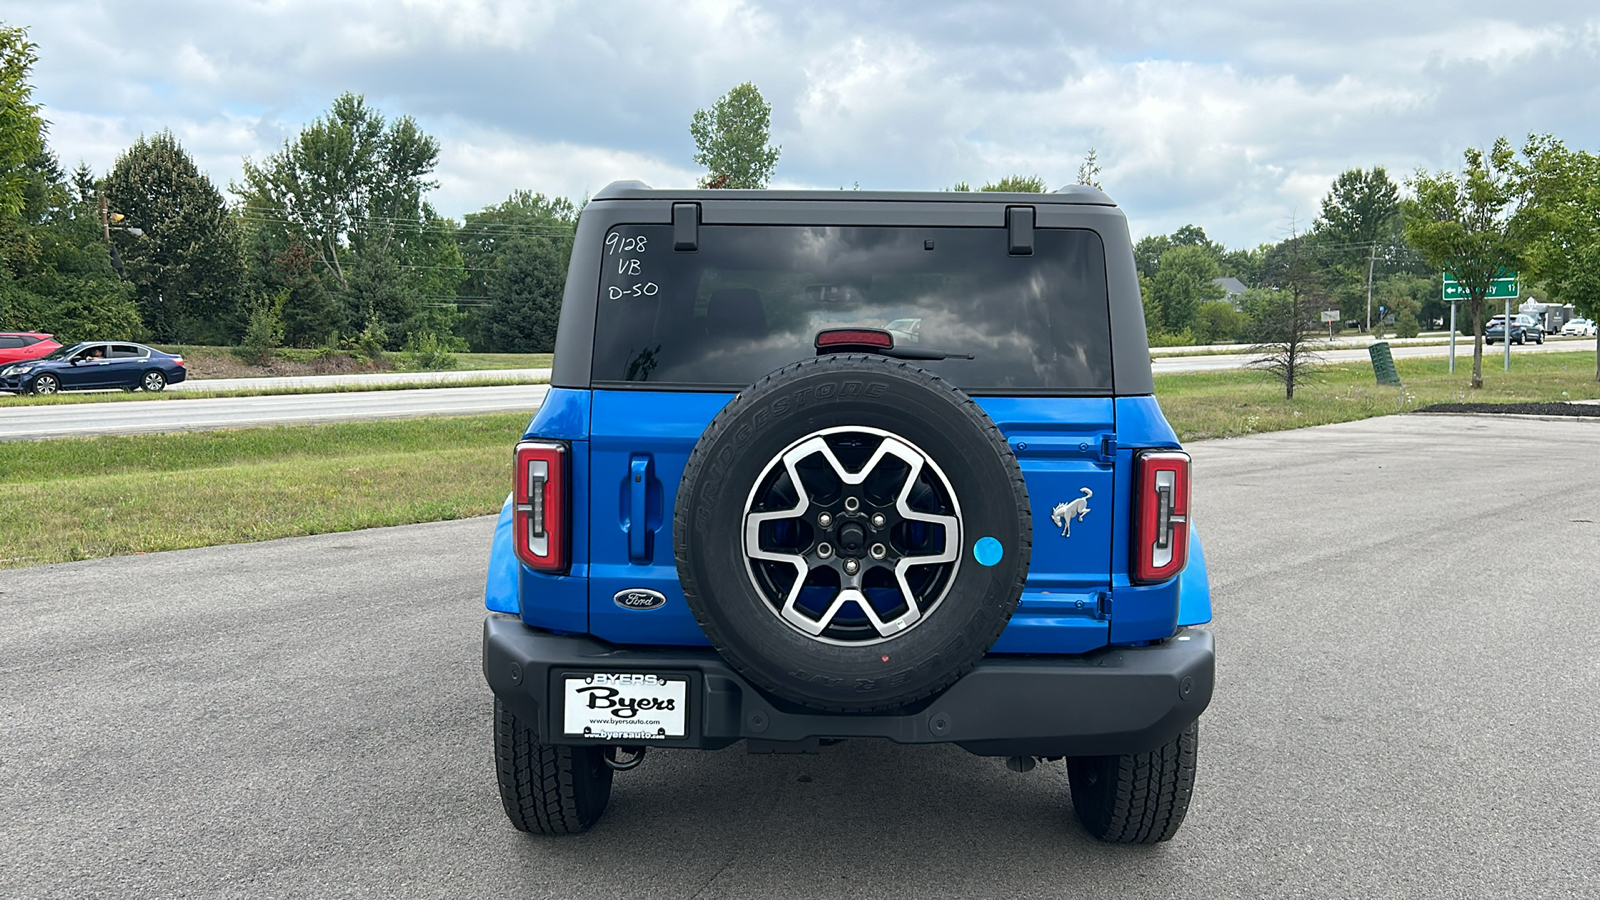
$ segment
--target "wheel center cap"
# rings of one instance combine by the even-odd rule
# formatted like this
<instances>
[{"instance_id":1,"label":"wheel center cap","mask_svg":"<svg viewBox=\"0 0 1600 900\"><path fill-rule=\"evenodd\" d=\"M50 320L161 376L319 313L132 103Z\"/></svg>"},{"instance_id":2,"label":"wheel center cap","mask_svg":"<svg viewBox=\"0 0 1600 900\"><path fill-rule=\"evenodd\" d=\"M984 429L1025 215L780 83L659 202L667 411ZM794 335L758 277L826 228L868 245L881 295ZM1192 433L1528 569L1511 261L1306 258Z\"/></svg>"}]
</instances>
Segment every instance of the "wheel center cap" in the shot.
<instances>
[{"instance_id":1,"label":"wheel center cap","mask_svg":"<svg viewBox=\"0 0 1600 900\"><path fill-rule=\"evenodd\" d=\"M838 532L838 541L842 550L851 555L858 555L867 542L865 532L861 525L851 522L841 527Z\"/></svg>"}]
</instances>

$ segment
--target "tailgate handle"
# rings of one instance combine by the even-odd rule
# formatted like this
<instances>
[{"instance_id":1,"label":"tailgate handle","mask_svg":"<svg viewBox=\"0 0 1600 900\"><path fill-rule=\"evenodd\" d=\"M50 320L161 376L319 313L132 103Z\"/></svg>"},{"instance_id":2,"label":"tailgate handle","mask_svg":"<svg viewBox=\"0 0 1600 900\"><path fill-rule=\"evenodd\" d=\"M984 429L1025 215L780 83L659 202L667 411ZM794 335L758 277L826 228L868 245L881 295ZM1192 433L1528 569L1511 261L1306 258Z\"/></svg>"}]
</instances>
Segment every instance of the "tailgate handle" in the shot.
<instances>
[{"instance_id":1,"label":"tailgate handle","mask_svg":"<svg viewBox=\"0 0 1600 900\"><path fill-rule=\"evenodd\" d=\"M653 476L652 457L646 456L633 456L630 461L629 484L630 510L628 529L629 557L631 562L643 564L650 562L650 537L647 519L648 488Z\"/></svg>"}]
</instances>

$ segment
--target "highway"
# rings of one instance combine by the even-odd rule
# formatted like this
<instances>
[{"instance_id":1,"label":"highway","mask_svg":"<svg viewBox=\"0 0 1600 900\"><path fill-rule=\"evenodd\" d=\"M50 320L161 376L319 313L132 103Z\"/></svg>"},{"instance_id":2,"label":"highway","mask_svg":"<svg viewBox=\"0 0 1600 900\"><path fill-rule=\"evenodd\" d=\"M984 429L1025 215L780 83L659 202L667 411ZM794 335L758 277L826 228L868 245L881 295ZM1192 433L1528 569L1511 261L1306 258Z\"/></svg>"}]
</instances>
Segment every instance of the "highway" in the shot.
<instances>
[{"instance_id":1,"label":"highway","mask_svg":"<svg viewBox=\"0 0 1600 900\"><path fill-rule=\"evenodd\" d=\"M1198 783L1187 822L1172 842L1152 848L1100 845L1076 826L1062 763L1046 762L1024 776L958 749L855 740L806 756L658 751L617 779L608 813L589 835L550 840L514 832L501 812L491 753L491 698L480 673L481 597L493 519L479 519L0 571L0 766L5 787L0 833L0 898L158 897L903 898L1600 897L1595 835L1600 834L1600 629L1594 628L1593 548L1600 545L1600 423L1408 415L1189 445L1196 461L1193 506L1212 574L1218 656L1216 699L1201 721ZM1561 472L1529 479L1529 460L1561 460Z\"/></svg>"},{"instance_id":2,"label":"highway","mask_svg":"<svg viewBox=\"0 0 1600 900\"><path fill-rule=\"evenodd\" d=\"M508 412L535 412L549 389L544 383L486 387L433 388L212 398L174 399L29 406L0 406L0 440L35 439L339 421Z\"/></svg>"},{"instance_id":3,"label":"highway","mask_svg":"<svg viewBox=\"0 0 1600 900\"><path fill-rule=\"evenodd\" d=\"M1155 374L1227 370L1247 367L1258 355L1247 353L1154 357L1151 368ZM1515 369L1517 358L1525 354L1581 351L1596 352L1594 339L1572 340L1551 339L1542 344L1512 345L1512 365ZM1428 346L1391 345L1391 355L1397 359L1439 358L1442 370L1449 354L1449 346ZM1368 350L1364 348L1338 348L1319 351L1318 356L1323 362L1367 362L1370 358ZM1485 345L1483 366L1486 372L1492 367L1498 370L1504 363L1504 344L1491 347ZM1457 344L1457 372L1470 372L1473 347L1469 339Z\"/></svg>"},{"instance_id":4,"label":"highway","mask_svg":"<svg viewBox=\"0 0 1600 900\"><path fill-rule=\"evenodd\" d=\"M391 372L296 376L264 376L221 378L197 378L171 385L168 389L178 391L229 391L303 389L336 386L344 387L407 384L432 384L479 381L548 381L552 370L546 368L496 370L455 370L431 372Z\"/></svg>"},{"instance_id":5,"label":"highway","mask_svg":"<svg viewBox=\"0 0 1600 900\"><path fill-rule=\"evenodd\" d=\"M245 397L168 399L37 406L8 404L0 397L0 440L30 439L387 418L535 410L545 395L546 384L494 386L448 387ZM431 373L400 373L272 378L198 379L175 386L174 390L304 389L325 386L378 385L425 381L548 379L549 369ZM1256 356L1246 353L1159 357L1151 363L1156 374L1234 370L1246 367ZM1513 361L1527 354L1593 349L1593 342L1586 339L1513 347ZM1392 353L1398 358L1442 358L1449 350L1442 346L1394 346ZM1362 362L1370 359L1365 348L1325 350L1320 357L1327 362ZM1458 372L1470 369L1471 344L1458 346ZM1485 371L1502 366L1502 347L1484 359Z\"/></svg>"}]
</instances>

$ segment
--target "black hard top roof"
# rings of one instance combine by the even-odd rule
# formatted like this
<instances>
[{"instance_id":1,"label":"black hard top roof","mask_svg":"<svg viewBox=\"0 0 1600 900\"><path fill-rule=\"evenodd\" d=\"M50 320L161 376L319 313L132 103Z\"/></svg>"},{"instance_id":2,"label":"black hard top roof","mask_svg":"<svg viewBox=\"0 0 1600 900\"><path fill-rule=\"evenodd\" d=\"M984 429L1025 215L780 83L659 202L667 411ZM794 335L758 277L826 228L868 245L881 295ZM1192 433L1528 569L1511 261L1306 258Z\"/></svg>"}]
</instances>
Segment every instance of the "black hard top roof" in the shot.
<instances>
[{"instance_id":1,"label":"black hard top roof","mask_svg":"<svg viewBox=\"0 0 1600 900\"><path fill-rule=\"evenodd\" d=\"M592 201L619 200L752 201L855 201L1005 203L1011 205L1065 204L1072 205L1115 206L1114 202L1098 188L1082 185L1067 186L1048 193L983 192L979 191L900 191L810 190L653 189L638 180L612 182L593 196Z\"/></svg>"}]
</instances>

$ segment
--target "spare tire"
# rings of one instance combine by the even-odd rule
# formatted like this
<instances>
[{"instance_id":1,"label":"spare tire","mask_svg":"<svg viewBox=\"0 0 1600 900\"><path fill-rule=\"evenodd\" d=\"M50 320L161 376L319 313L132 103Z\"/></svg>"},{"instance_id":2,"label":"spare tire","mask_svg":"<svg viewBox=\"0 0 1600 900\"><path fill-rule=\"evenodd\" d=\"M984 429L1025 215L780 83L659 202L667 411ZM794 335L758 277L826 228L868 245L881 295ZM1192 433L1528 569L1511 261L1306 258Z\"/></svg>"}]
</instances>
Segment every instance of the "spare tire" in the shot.
<instances>
[{"instance_id":1,"label":"spare tire","mask_svg":"<svg viewBox=\"0 0 1600 900\"><path fill-rule=\"evenodd\" d=\"M1028 571L1032 526L1025 483L1016 459L995 424L966 393L916 365L875 356L837 354L803 361L778 370L738 395L711 422L686 463L676 499L674 530L676 564L688 604L713 645L746 679L778 696L820 710L866 712L900 707L941 690L969 670L996 640L1015 609Z\"/></svg>"}]
</instances>

